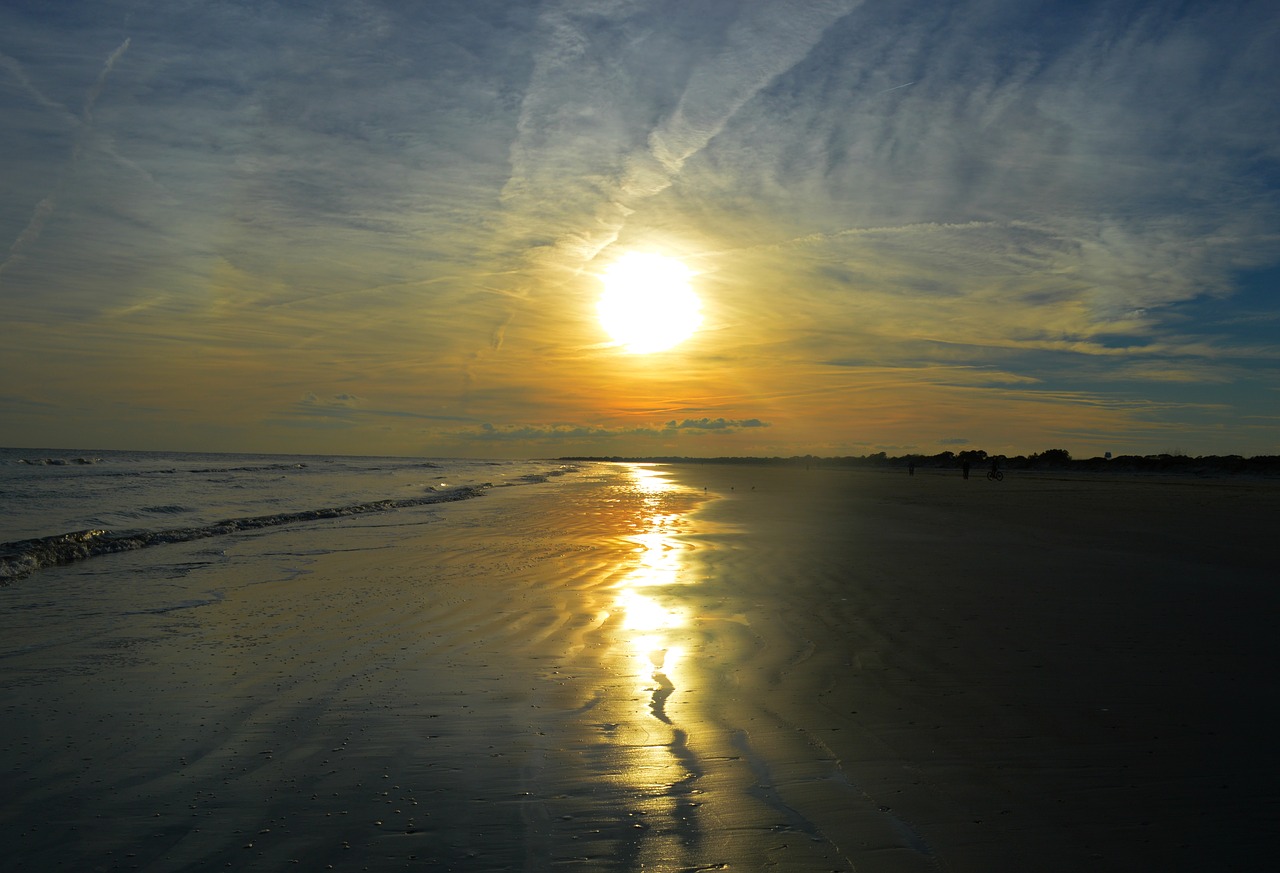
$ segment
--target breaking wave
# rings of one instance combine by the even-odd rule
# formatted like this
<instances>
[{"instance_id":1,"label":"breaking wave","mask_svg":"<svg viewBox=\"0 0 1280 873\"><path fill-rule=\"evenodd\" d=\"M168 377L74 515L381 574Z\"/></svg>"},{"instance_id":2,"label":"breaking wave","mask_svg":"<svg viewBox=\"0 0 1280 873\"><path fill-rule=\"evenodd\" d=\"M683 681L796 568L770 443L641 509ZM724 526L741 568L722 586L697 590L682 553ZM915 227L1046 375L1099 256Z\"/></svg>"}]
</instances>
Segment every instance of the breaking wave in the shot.
<instances>
[{"instance_id":1,"label":"breaking wave","mask_svg":"<svg viewBox=\"0 0 1280 873\"><path fill-rule=\"evenodd\" d=\"M46 457L44 458L26 458L18 459L18 463L34 466L58 466L79 465L84 466L98 464L102 458L90 457L60 458Z\"/></svg>"},{"instance_id":2,"label":"breaking wave","mask_svg":"<svg viewBox=\"0 0 1280 873\"><path fill-rule=\"evenodd\" d=\"M414 498L380 500L352 505L229 519L201 526L162 530L115 532L103 529L90 529L0 544L0 586L47 567L66 564L102 555L141 549L157 545L187 542L252 530L318 520L353 516L469 499L480 495L491 486L465 486Z\"/></svg>"}]
</instances>

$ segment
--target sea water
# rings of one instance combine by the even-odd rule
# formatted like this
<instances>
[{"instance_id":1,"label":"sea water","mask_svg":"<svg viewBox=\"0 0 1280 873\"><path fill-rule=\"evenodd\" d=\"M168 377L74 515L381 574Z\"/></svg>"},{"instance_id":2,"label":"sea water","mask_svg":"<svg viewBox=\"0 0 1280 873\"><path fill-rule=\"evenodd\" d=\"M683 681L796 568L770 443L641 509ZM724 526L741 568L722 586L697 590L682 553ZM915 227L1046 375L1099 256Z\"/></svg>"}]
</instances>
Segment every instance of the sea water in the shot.
<instances>
[{"instance_id":1,"label":"sea water","mask_svg":"<svg viewBox=\"0 0 1280 873\"><path fill-rule=\"evenodd\" d=\"M146 549L153 565L187 560L191 552L174 546L201 542L205 554L218 552L217 542L251 531L359 519L480 496L486 489L545 481L573 469L556 461L495 461L377 457L0 449L0 586L49 568L105 555Z\"/></svg>"}]
</instances>

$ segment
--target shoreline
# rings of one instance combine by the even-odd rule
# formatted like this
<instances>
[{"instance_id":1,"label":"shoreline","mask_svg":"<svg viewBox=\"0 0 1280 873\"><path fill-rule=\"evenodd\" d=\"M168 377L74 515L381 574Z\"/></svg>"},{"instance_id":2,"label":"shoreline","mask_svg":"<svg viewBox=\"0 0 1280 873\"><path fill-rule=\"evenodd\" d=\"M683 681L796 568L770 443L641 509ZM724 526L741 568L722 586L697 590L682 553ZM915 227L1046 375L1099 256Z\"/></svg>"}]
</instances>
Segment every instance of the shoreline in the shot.
<instances>
[{"instance_id":1,"label":"shoreline","mask_svg":"<svg viewBox=\"0 0 1280 873\"><path fill-rule=\"evenodd\" d=\"M481 499L354 520L264 529L228 540L226 564L149 580L141 552L106 556L3 589L7 642L0 692L0 766L12 795L0 809L0 832L24 867L169 870L317 868L486 870L739 868L878 873L1244 869L1268 852L1277 756L1266 730L1276 714L1268 528L1280 491L1219 485L1137 487L1057 481L966 482L957 477L727 467L598 465L551 484L491 490ZM1237 549L1221 531L1250 535Z\"/></svg>"}]
</instances>

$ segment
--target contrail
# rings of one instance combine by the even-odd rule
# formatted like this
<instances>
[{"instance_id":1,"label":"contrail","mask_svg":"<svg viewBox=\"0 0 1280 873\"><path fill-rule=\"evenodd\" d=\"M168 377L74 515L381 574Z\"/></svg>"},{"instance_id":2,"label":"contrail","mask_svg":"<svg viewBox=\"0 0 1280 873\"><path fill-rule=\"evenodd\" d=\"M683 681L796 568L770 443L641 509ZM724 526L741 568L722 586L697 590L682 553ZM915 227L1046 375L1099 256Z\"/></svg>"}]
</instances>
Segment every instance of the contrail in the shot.
<instances>
[{"instance_id":1,"label":"contrail","mask_svg":"<svg viewBox=\"0 0 1280 873\"><path fill-rule=\"evenodd\" d=\"M903 88L907 87L916 83L915 81L906 83L892 87L872 95L873 96L879 96L886 93Z\"/></svg>"},{"instance_id":2,"label":"contrail","mask_svg":"<svg viewBox=\"0 0 1280 873\"><path fill-rule=\"evenodd\" d=\"M87 94L83 109L83 117L86 122L90 121L92 108L103 88L107 77L116 62L130 46L131 38L126 38L119 47L115 49L106 61L93 86Z\"/></svg>"},{"instance_id":3,"label":"contrail","mask_svg":"<svg viewBox=\"0 0 1280 873\"><path fill-rule=\"evenodd\" d=\"M35 101L42 106L62 116L73 124L79 120L64 106L50 99L37 88L30 80L22 66L17 60L0 52L0 66L8 70L10 74Z\"/></svg>"},{"instance_id":4,"label":"contrail","mask_svg":"<svg viewBox=\"0 0 1280 873\"><path fill-rule=\"evenodd\" d=\"M58 193L64 181L60 178L51 192L38 203L29 222L0 261L0 274L4 273L16 258L37 241L56 206ZM79 127L75 134L68 168L76 163L83 148L92 119L91 112L114 65L129 47L131 39L127 38L109 56L94 83L86 95ZM43 105L58 112L69 114L65 108L49 100L30 83L20 65L8 56L0 56L0 60L29 92Z\"/></svg>"}]
</instances>

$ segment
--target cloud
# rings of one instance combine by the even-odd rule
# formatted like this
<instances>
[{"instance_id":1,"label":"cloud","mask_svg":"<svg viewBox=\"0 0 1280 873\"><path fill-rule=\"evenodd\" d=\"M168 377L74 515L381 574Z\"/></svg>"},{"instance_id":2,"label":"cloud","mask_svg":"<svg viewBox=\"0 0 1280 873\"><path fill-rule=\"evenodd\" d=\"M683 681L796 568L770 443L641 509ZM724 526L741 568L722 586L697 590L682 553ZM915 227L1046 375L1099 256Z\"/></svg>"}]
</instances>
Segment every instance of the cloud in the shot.
<instances>
[{"instance_id":1,"label":"cloud","mask_svg":"<svg viewBox=\"0 0 1280 873\"><path fill-rule=\"evenodd\" d=\"M818 236L801 236L829 266L859 265L875 284L903 287L903 277L954 280L948 295L920 294L922 302L945 296L979 297L983 274L1008 276L995 288L1002 306L989 308L994 318L1034 318L1036 291L1048 280L1058 283L1059 305L1079 304L1073 329L1085 334L1136 308L1162 306L1228 285L1230 267L1271 255L1276 198L1244 196L1240 185L1260 151L1276 157L1274 114L1251 110L1259 79L1275 82L1275 66L1262 59L1259 39L1209 11L1178 19L1147 10L1128 21L1103 6L1086 6L1049 39L1009 9L998 17L967 4L949 4L947 19L961 25L944 44L931 18L909 3L903 12L865 5L841 24L808 63L760 94L708 148L704 161L684 168L704 203L712 196L741 216L727 226L737 239L764 236L754 225L814 228ZM972 38L1000 25L1026 28L1023 42ZM871 84L914 79L914 87L868 99ZM1215 106L1204 113L1178 111L1174 100L1201 102L1201 95ZM839 93L847 103L846 111L832 112L831 95ZM1225 47L1237 36L1245 47L1238 55ZM963 233L939 233L937 228L965 228ZM739 196L744 182L754 194Z\"/></svg>"},{"instance_id":2,"label":"cloud","mask_svg":"<svg viewBox=\"0 0 1280 873\"><path fill-rule=\"evenodd\" d=\"M669 188L687 160L705 147L755 94L806 57L830 26L857 6L861 0L820 0L800 8L756 1L710 10L692 7L638 12L627 4L562 2L547 4L538 21L539 42L510 153L512 171L501 196L510 213L509 232L524 233L531 224L543 244L531 246L531 256L576 270L614 242L639 204ZM704 50L690 52L689 41L707 44ZM644 84L661 83L662 90Z\"/></svg>"},{"instance_id":3,"label":"cloud","mask_svg":"<svg viewBox=\"0 0 1280 873\"><path fill-rule=\"evenodd\" d=\"M689 158L703 149L756 94L807 57L833 23L850 14L861 0L827 1L797 7L773 3L743 4L741 16L726 30L721 47L705 62L697 65L672 115L652 133L649 143L653 156L669 173L677 175Z\"/></svg>"},{"instance_id":4,"label":"cloud","mask_svg":"<svg viewBox=\"0 0 1280 873\"><path fill-rule=\"evenodd\" d=\"M614 440L638 437L646 438L667 437L682 433L697 435L708 431L733 432L740 429L769 427L769 423L756 419L734 420L702 418L698 419L673 420L660 425L617 427L593 425L553 424L545 425L496 425L486 422L476 429L454 433L454 437L473 438L486 441L519 441Z\"/></svg>"},{"instance_id":5,"label":"cloud","mask_svg":"<svg viewBox=\"0 0 1280 873\"><path fill-rule=\"evenodd\" d=\"M0 159L12 192L0 201L0 299L22 331L0 354L0 372L23 374L31 393L69 407L127 384L147 384L148 403L179 409L198 383L212 418L331 425L345 452L385 428L401 450L430 433L516 452L522 439L647 446L658 440L799 454L857 431L866 446L914 444L926 433L1056 433L1087 409L1078 432L1132 429L1146 439L1151 417L1225 426L1275 395L1277 340L1270 279L1241 301L1242 272L1275 263L1280 216L1280 67L1273 56L1280 20L1262 0L1202 6L1129 0L1032 5L984 0L688 3L579 0L335 4L158 4L126 41L112 4L36 14L21 4L1 9ZM665 250L693 267L706 318L705 331L665 358L622 358L604 345L594 318L595 264L611 248ZM1200 405L1229 393L1236 412ZM328 386L299 402L300 386Z\"/></svg>"},{"instance_id":6,"label":"cloud","mask_svg":"<svg viewBox=\"0 0 1280 873\"><path fill-rule=\"evenodd\" d=\"M735 430L745 428L755 428L766 427L770 425L756 418L741 420L726 419L721 417L714 419L705 418L699 419L685 419L680 422L673 420L666 423L663 430L672 431Z\"/></svg>"},{"instance_id":7,"label":"cloud","mask_svg":"<svg viewBox=\"0 0 1280 873\"><path fill-rule=\"evenodd\" d=\"M330 395L323 397L313 392L307 392L301 400L299 405L330 408L336 407L351 408L359 403L360 398L354 395L345 393Z\"/></svg>"},{"instance_id":8,"label":"cloud","mask_svg":"<svg viewBox=\"0 0 1280 873\"><path fill-rule=\"evenodd\" d=\"M328 420L353 424L365 424L382 418L440 422L457 422L467 419L459 416L436 414L406 409L368 407L364 399L355 395L343 393L323 397L309 392L288 410L274 421L282 421L291 419Z\"/></svg>"},{"instance_id":9,"label":"cloud","mask_svg":"<svg viewBox=\"0 0 1280 873\"><path fill-rule=\"evenodd\" d=\"M61 408L61 404L15 395L0 395L0 409L5 409L7 414L20 415L26 415L36 413L45 414L55 412Z\"/></svg>"},{"instance_id":10,"label":"cloud","mask_svg":"<svg viewBox=\"0 0 1280 873\"><path fill-rule=\"evenodd\" d=\"M350 398L346 395L333 395L322 397L314 393L307 393L285 416L289 418L303 418L313 420L325 420L354 423L365 415L365 411L358 408L354 398Z\"/></svg>"}]
</instances>

